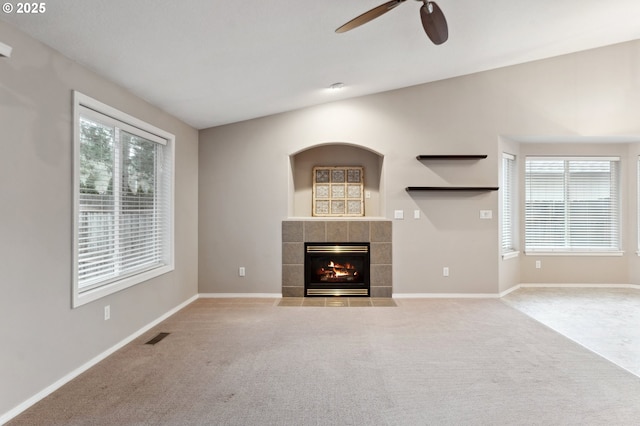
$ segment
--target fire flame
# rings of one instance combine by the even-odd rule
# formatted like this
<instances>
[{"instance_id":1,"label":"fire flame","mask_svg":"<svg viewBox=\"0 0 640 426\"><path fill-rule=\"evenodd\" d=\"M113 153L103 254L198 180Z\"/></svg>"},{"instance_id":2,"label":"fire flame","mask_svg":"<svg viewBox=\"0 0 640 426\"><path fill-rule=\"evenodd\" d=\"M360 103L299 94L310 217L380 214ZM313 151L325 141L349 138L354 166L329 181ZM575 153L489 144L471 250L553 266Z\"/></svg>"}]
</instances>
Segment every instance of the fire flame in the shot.
<instances>
[{"instance_id":1,"label":"fire flame","mask_svg":"<svg viewBox=\"0 0 640 426\"><path fill-rule=\"evenodd\" d=\"M360 274L355 265L349 262L342 263L338 263L332 260L327 259L326 263L318 268L316 272L319 280L324 281L343 282L352 281L355 279L359 279Z\"/></svg>"},{"instance_id":2,"label":"fire flame","mask_svg":"<svg viewBox=\"0 0 640 426\"><path fill-rule=\"evenodd\" d=\"M330 261L328 265L328 267L332 269L333 275L335 277L339 277L348 276L349 274L348 270L347 269L350 265L346 265L337 264L332 261Z\"/></svg>"}]
</instances>

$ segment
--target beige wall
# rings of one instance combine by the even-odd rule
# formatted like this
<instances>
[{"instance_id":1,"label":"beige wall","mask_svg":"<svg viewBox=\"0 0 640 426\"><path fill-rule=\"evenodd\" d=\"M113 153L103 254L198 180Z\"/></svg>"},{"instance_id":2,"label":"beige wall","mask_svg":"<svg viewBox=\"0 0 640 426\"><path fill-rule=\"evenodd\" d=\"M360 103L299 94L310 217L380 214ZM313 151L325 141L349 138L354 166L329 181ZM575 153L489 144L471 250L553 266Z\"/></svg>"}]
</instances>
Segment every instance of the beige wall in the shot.
<instances>
[{"instance_id":1,"label":"beige wall","mask_svg":"<svg viewBox=\"0 0 640 426\"><path fill-rule=\"evenodd\" d=\"M0 283L2 290L0 302L0 416L12 409L178 305L197 294L197 235L198 135L197 131L5 24L0 21L0 40L14 48L11 58L0 59ZM72 90L77 90L176 135L175 224L175 271L75 309L71 308L72 234ZM104 305L111 305L111 320L103 321Z\"/></svg>"},{"instance_id":2,"label":"beige wall","mask_svg":"<svg viewBox=\"0 0 640 426\"><path fill-rule=\"evenodd\" d=\"M640 134L640 74L640 41L609 47L340 102L200 131L200 256L199 283L201 292L279 293L281 279L279 225L288 215L287 203L290 196L289 155L332 140L365 147L385 156L381 182L382 216L391 219L395 210L405 210L405 220L393 220L394 293L498 293L522 282L637 282L639 273L633 246L636 214L635 192L631 192L625 211L625 257L592 259L564 257L545 259L542 270L532 271L530 266L535 259L522 253L518 258L502 261L499 251L499 192L470 194L436 193L407 193L404 188L411 185L497 185L504 140L516 141L574 137ZM487 159L481 161L421 163L414 156L428 154L489 154ZM622 152L628 164L633 145L602 147L602 152ZM552 146L510 142L523 153ZM494 220L479 220L480 209L494 210ZM579 142L568 149L576 153L592 149ZM237 266L247 267L247 277L237 277ZM450 268L449 278L441 276L444 265ZM422 211L420 221L412 218L415 209ZM627 182L628 190L636 187Z\"/></svg>"}]
</instances>

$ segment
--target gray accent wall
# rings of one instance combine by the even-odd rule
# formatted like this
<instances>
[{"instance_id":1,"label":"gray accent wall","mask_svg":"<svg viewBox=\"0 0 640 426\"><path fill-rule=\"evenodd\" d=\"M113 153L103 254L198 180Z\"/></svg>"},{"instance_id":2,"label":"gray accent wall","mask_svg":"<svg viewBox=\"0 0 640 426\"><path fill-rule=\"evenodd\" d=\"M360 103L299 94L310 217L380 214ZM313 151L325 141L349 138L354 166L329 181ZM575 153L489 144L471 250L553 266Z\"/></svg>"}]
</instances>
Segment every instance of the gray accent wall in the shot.
<instances>
[{"instance_id":1,"label":"gray accent wall","mask_svg":"<svg viewBox=\"0 0 640 426\"><path fill-rule=\"evenodd\" d=\"M290 201L297 198L291 174L290 156L319 146L330 150L330 144L351 145L377 153L381 158L379 219L393 220L393 294L497 295L521 283L575 283L638 284L637 227L636 167L640 129L640 78L640 40L602 48L313 107L200 131L199 289L206 293L279 293L282 280L280 223L288 219L303 220ZM406 186L455 185L499 186L501 156L504 149L518 155L519 185L523 188L524 155L529 153L621 155L623 163L624 215L623 257L586 257L556 256L543 259L541 271L530 268L535 259L521 251L520 256L503 261L500 250L499 192L406 193ZM488 154L487 159L466 161L417 161L418 154ZM479 219L479 210L493 210L493 220ZM524 196L519 194L519 222L523 224ZM395 210L404 210L404 220L394 220ZM247 277L238 277L238 266L246 266ZM443 277L443 267L449 267L449 277ZM413 219L414 210L420 211L421 219ZM326 150L318 161L326 162Z\"/></svg>"},{"instance_id":2,"label":"gray accent wall","mask_svg":"<svg viewBox=\"0 0 640 426\"><path fill-rule=\"evenodd\" d=\"M11 27L0 21L0 40L13 47L12 57L0 59L0 286L0 417L171 310L197 294L197 242L198 132L189 126ZM120 110L176 135L175 166L175 271L75 309L71 309L72 257L72 90L77 90ZM104 321L104 308L110 304L111 320Z\"/></svg>"}]
</instances>

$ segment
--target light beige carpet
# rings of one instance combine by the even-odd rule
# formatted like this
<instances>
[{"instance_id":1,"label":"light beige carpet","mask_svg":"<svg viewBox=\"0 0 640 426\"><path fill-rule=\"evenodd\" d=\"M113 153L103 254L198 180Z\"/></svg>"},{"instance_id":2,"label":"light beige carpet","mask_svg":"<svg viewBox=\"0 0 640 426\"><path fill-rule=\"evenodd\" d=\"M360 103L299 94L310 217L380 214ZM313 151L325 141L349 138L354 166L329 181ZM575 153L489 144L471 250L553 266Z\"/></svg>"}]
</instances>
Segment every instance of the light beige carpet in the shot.
<instances>
[{"instance_id":1,"label":"light beige carpet","mask_svg":"<svg viewBox=\"0 0 640 426\"><path fill-rule=\"evenodd\" d=\"M640 377L640 291L635 289L615 288L546 288L522 288L500 299L504 302L615 363Z\"/></svg>"},{"instance_id":2,"label":"light beige carpet","mask_svg":"<svg viewBox=\"0 0 640 426\"><path fill-rule=\"evenodd\" d=\"M463 425L636 425L640 416L640 379L498 300L397 300L398 307L365 308L277 307L277 301L231 301L204 299L195 302L13 420L10 425ZM172 333L155 346L143 344L159 332Z\"/></svg>"}]
</instances>

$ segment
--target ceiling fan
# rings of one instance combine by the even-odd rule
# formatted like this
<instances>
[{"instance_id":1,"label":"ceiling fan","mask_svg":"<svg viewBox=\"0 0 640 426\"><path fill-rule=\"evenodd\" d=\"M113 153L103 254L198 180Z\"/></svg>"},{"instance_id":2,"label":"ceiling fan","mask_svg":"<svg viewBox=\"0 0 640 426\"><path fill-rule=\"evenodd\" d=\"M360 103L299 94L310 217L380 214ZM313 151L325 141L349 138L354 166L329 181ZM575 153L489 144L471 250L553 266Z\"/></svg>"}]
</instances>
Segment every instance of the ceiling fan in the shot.
<instances>
[{"instance_id":1,"label":"ceiling fan","mask_svg":"<svg viewBox=\"0 0 640 426\"><path fill-rule=\"evenodd\" d=\"M426 0L415 0L423 3L420 9L420 14L423 27L427 35L434 44L439 45L445 42L448 38L448 28L445 16L440 8L435 2ZM364 24L390 11L407 0L391 0L364 13L351 20L335 30L336 33L342 33L348 31Z\"/></svg>"}]
</instances>

